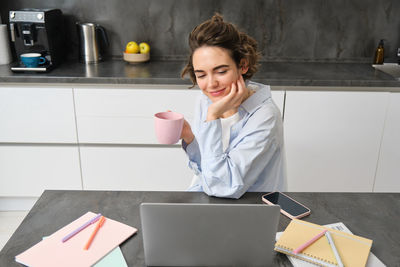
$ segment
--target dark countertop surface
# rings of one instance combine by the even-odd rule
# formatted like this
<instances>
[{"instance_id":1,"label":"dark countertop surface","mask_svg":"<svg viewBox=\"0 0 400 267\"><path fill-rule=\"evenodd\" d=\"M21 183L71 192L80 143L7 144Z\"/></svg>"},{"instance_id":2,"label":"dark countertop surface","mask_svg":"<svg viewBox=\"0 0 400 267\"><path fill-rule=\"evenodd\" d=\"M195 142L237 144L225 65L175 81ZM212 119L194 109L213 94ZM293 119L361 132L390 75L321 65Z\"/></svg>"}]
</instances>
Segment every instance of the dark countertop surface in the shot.
<instances>
[{"instance_id":1,"label":"dark countertop surface","mask_svg":"<svg viewBox=\"0 0 400 267\"><path fill-rule=\"evenodd\" d=\"M22 266L14 261L14 257L32 246L41 240L43 236L47 236L89 211L101 213L108 217L137 228L139 232L120 245L128 266L144 266L144 258L140 220L139 205L144 202L179 203L231 203L262 204L261 197L263 193L246 193L240 200L225 199L209 197L203 193L181 192L84 191L50 191L46 190L39 199L4 247L0 252L0 266ZM312 213L303 220L319 224L327 224L339 222L343 222L353 233L373 240L372 251L386 266L399 266L400 260L400 233L398 225L400 214L397 210L400 206L400 193L289 193L287 194L310 208ZM273 266L292 266L284 254L276 253L274 259ZM290 220L281 214L278 228L278 232L284 230Z\"/></svg>"},{"instance_id":2,"label":"dark countertop surface","mask_svg":"<svg viewBox=\"0 0 400 267\"><path fill-rule=\"evenodd\" d=\"M185 64L185 61L152 61L135 64L129 64L118 58L107 60L98 64L85 64L74 61L66 62L48 73L13 73L8 65L0 65L0 83L22 83L89 84L127 85L132 84L148 84L157 85L167 84L190 85L189 79L180 79L180 73ZM354 87L355 90L368 91L400 91L400 82L389 75L373 68L371 64L363 63L322 63L280 62L262 62L259 71L251 80L274 86L311 86L310 90L322 90L315 87ZM363 89L356 89L355 87L363 87Z\"/></svg>"}]
</instances>

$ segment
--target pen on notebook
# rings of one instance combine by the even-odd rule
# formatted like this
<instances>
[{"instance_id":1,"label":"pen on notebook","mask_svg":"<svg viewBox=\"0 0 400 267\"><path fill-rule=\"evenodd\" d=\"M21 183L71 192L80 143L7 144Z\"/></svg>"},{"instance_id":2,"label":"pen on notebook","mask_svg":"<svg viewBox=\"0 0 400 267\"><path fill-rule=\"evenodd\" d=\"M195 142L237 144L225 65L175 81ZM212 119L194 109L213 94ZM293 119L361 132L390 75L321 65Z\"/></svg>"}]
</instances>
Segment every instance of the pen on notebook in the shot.
<instances>
[{"instance_id":1,"label":"pen on notebook","mask_svg":"<svg viewBox=\"0 0 400 267\"><path fill-rule=\"evenodd\" d=\"M337 263L339 267L343 267L344 266L342 262L339 254L337 250L331 235L330 234L328 230L325 234L326 238L327 237L329 245L330 245L332 249L336 259Z\"/></svg>"},{"instance_id":2,"label":"pen on notebook","mask_svg":"<svg viewBox=\"0 0 400 267\"><path fill-rule=\"evenodd\" d=\"M88 250L92 242L100 227L104 224L105 218L106 217L102 216L101 217L92 234L91 235L84 248L84 250Z\"/></svg>"},{"instance_id":3,"label":"pen on notebook","mask_svg":"<svg viewBox=\"0 0 400 267\"><path fill-rule=\"evenodd\" d=\"M318 234L303 244L301 245L297 248L293 250L294 255L299 253L312 244L324 235L327 231L328 230L324 230Z\"/></svg>"},{"instance_id":4,"label":"pen on notebook","mask_svg":"<svg viewBox=\"0 0 400 267\"><path fill-rule=\"evenodd\" d=\"M101 215L100 213L95 216L95 217L91 219L87 222L81 226L79 227L69 234L62 239L62 242L65 242L84 229L88 226L94 223L100 219Z\"/></svg>"}]
</instances>

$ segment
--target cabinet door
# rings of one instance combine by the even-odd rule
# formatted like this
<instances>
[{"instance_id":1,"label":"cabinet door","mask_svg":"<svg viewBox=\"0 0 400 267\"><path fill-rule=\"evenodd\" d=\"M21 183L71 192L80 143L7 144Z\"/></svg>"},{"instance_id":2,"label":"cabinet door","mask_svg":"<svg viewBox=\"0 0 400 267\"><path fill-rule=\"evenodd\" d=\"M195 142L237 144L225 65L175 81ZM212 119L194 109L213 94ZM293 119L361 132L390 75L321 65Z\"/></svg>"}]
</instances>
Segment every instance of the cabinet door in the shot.
<instances>
[{"instance_id":1,"label":"cabinet door","mask_svg":"<svg viewBox=\"0 0 400 267\"><path fill-rule=\"evenodd\" d=\"M0 87L0 142L27 143L77 143L73 98L72 92L72 88L40 88Z\"/></svg>"},{"instance_id":2,"label":"cabinet door","mask_svg":"<svg viewBox=\"0 0 400 267\"><path fill-rule=\"evenodd\" d=\"M44 146L34 145L30 146L10 145L0 145L0 196L13 197L35 197L40 196L45 189L82 189L81 180L78 150L76 146Z\"/></svg>"},{"instance_id":3,"label":"cabinet door","mask_svg":"<svg viewBox=\"0 0 400 267\"><path fill-rule=\"evenodd\" d=\"M82 143L103 143L136 144L158 144L155 136L153 115L158 112L170 110L182 113L188 121L192 120L196 101L201 91L194 89L183 89L179 90L167 89L85 89L75 89L76 114L77 120L79 141Z\"/></svg>"},{"instance_id":4,"label":"cabinet door","mask_svg":"<svg viewBox=\"0 0 400 267\"><path fill-rule=\"evenodd\" d=\"M153 191L173 191L186 190L190 184L193 175L187 165L188 161L184 151L180 147L134 146L106 147L84 146L80 148L82 167L83 184L85 190L123 190L144 191L148 190Z\"/></svg>"},{"instance_id":5,"label":"cabinet door","mask_svg":"<svg viewBox=\"0 0 400 267\"><path fill-rule=\"evenodd\" d=\"M368 192L372 191L386 109L389 94L377 92L321 92L287 91L285 106L285 135L287 162L288 184L289 191L319 191Z\"/></svg>"},{"instance_id":6,"label":"cabinet door","mask_svg":"<svg viewBox=\"0 0 400 267\"><path fill-rule=\"evenodd\" d=\"M400 192L400 126L400 93L390 93L390 100L387 112L384 129L377 172L374 189L375 192Z\"/></svg>"}]
</instances>

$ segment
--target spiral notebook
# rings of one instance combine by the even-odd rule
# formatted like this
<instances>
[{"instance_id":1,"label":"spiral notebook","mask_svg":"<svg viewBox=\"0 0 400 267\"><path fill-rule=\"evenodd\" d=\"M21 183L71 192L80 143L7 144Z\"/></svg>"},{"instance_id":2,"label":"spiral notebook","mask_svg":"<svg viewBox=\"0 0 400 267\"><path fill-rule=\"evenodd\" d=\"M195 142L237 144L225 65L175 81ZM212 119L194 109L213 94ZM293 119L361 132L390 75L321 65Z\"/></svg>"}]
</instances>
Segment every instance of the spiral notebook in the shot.
<instances>
[{"instance_id":1,"label":"spiral notebook","mask_svg":"<svg viewBox=\"0 0 400 267\"><path fill-rule=\"evenodd\" d=\"M292 251L325 229L329 230L345 267L358 266L365 266L367 262L369 253L372 245L372 240L358 236L346 233L323 226L299 220L294 219L290 223L281 236L275 245L275 250L282 253L322 266L337 266L336 259L330 246L327 240L324 236L319 239L296 256Z\"/></svg>"}]
</instances>

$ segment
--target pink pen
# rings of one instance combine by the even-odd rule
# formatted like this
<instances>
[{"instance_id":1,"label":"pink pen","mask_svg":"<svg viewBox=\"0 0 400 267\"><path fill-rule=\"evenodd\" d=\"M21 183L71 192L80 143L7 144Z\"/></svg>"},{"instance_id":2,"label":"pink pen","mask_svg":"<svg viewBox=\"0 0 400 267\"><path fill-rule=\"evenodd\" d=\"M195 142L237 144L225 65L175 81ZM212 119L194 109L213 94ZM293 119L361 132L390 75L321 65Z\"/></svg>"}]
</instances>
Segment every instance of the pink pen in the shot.
<instances>
[{"instance_id":1,"label":"pink pen","mask_svg":"<svg viewBox=\"0 0 400 267\"><path fill-rule=\"evenodd\" d=\"M294 254L297 254L301 252L306 248L312 244L316 241L323 236L324 236L327 231L326 229L324 230L315 236L311 239L300 246L294 250L293 251Z\"/></svg>"}]
</instances>

